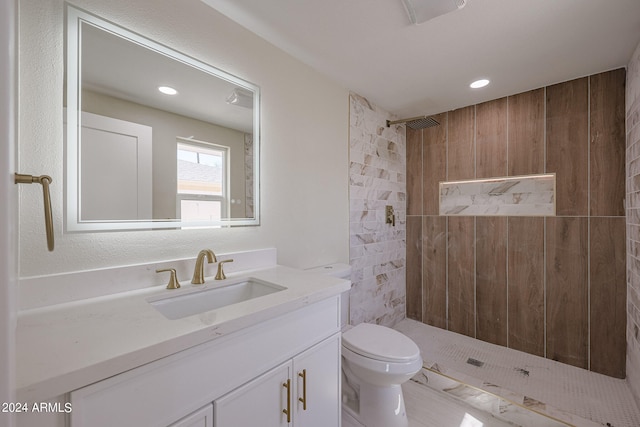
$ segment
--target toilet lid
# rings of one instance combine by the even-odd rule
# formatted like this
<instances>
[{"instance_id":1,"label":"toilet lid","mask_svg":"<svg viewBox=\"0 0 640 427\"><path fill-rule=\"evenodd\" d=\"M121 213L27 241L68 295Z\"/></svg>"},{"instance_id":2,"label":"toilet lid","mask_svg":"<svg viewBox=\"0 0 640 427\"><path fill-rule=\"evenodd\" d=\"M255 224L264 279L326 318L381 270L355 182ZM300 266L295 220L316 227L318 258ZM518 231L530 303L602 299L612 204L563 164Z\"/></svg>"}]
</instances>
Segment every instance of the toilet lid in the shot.
<instances>
[{"instance_id":1,"label":"toilet lid","mask_svg":"<svg viewBox=\"0 0 640 427\"><path fill-rule=\"evenodd\" d=\"M420 354L419 349L415 343L406 336L392 329L383 326L365 323L362 323L343 333L342 338L342 344L350 350L363 356L382 361L399 362L406 362L417 358Z\"/></svg>"}]
</instances>

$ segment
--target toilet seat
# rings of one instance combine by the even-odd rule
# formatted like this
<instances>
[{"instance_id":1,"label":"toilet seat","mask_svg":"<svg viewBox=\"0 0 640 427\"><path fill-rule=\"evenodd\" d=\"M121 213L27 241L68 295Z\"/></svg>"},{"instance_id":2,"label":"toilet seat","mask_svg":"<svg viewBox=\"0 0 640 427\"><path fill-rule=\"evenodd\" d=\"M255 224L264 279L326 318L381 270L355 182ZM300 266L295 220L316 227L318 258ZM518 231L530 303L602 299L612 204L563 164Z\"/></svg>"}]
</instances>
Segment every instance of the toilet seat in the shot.
<instances>
[{"instance_id":1,"label":"toilet seat","mask_svg":"<svg viewBox=\"0 0 640 427\"><path fill-rule=\"evenodd\" d=\"M359 355L372 359L385 362L396 363L408 363L420 358L420 351L417 345L410 339L404 335L392 329L383 326L365 323L362 323L343 333L342 338L342 343L343 347Z\"/></svg>"}]
</instances>

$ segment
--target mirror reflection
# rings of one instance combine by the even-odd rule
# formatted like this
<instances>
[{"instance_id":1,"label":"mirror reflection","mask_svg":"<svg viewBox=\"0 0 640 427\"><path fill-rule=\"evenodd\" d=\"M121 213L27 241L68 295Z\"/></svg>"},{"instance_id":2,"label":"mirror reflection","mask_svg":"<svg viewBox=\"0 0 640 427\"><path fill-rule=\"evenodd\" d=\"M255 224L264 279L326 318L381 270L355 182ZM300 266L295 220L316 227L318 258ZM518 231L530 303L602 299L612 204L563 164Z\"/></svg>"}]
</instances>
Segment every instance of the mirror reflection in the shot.
<instances>
[{"instance_id":1,"label":"mirror reflection","mask_svg":"<svg viewBox=\"0 0 640 427\"><path fill-rule=\"evenodd\" d=\"M256 86L86 13L69 7L67 89L67 229L72 230L88 230L158 228L189 226L258 225L257 186L258 169L257 144L259 93Z\"/></svg>"}]
</instances>

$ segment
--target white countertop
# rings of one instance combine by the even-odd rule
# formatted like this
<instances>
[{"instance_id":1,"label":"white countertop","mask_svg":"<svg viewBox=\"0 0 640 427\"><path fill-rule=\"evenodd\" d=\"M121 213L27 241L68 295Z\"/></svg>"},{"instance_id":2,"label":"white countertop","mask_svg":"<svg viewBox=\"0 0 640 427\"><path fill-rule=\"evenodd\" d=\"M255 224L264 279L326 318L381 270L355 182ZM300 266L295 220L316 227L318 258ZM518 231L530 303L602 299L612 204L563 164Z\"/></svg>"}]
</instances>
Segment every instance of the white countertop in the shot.
<instances>
[{"instance_id":1,"label":"white countertop","mask_svg":"<svg viewBox=\"0 0 640 427\"><path fill-rule=\"evenodd\" d=\"M179 290L167 290L160 286L23 311L18 314L16 365L17 399L22 402L37 402L49 399L172 354L341 293L350 288L350 281L280 266L270 268L229 274L227 281L215 281L211 276L204 285L183 284ZM147 298L163 294L176 295L194 288L218 287L239 277L251 277L284 286L286 290L181 319L169 320L147 302Z\"/></svg>"}]
</instances>

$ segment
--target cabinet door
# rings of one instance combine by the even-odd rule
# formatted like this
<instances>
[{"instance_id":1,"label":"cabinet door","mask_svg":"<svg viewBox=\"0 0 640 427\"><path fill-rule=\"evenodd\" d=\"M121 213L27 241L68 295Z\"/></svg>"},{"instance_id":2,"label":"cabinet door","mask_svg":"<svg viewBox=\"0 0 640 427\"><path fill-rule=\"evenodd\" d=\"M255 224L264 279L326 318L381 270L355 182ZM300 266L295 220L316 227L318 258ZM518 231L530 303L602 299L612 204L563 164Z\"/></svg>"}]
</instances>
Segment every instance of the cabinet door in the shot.
<instances>
[{"instance_id":1,"label":"cabinet door","mask_svg":"<svg viewBox=\"0 0 640 427\"><path fill-rule=\"evenodd\" d=\"M202 408L183 418L175 423L172 424L168 427L213 427L213 405L209 404Z\"/></svg>"},{"instance_id":2,"label":"cabinet door","mask_svg":"<svg viewBox=\"0 0 640 427\"><path fill-rule=\"evenodd\" d=\"M336 334L297 356L293 360L293 375L296 382L295 409L295 425L302 427L316 427L339 426L341 413L340 409L341 383L340 334Z\"/></svg>"},{"instance_id":3,"label":"cabinet door","mask_svg":"<svg viewBox=\"0 0 640 427\"><path fill-rule=\"evenodd\" d=\"M214 401L214 427L269 427L292 426L288 419L293 420L293 411L292 402L294 394L293 385L290 379L291 375L291 362L286 362L226 395ZM289 417L282 410L289 410ZM288 384L289 396L287 390L284 384Z\"/></svg>"}]
</instances>

